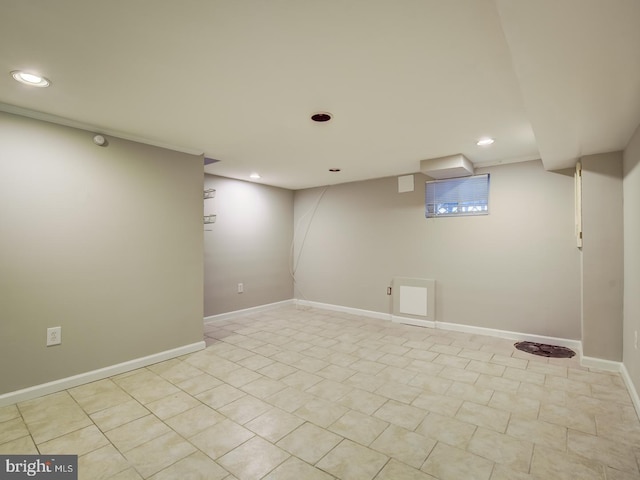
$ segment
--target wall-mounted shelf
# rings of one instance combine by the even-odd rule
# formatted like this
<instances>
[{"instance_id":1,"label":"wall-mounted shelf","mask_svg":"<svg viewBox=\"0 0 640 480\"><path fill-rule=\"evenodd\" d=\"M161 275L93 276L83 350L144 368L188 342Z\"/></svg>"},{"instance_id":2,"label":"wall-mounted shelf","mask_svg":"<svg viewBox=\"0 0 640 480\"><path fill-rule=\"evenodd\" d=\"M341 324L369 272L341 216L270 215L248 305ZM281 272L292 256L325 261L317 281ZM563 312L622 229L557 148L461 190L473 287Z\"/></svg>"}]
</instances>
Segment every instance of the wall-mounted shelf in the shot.
<instances>
[{"instance_id":1,"label":"wall-mounted shelf","mask_svg":"<svg viewBox=\"0 0 640 480\"><path fill-rule=\"evenodd\" d=\"M216 215L214 214L210 215L206 215L202 218L204 218L204 224L206 225L215 223L216 219Z\"/></svg>"},{"instance_id":2,"label":"wall-mounted shelf","mask_svg":"<svg viewBox=\"0 0 640 480\"><path fill-rule=\"evenodd\" d=\"M215 197L216 191L215 189L205 189L204 192L204 199L208 199L213 198Z\"/></svg>"}]
</instances>

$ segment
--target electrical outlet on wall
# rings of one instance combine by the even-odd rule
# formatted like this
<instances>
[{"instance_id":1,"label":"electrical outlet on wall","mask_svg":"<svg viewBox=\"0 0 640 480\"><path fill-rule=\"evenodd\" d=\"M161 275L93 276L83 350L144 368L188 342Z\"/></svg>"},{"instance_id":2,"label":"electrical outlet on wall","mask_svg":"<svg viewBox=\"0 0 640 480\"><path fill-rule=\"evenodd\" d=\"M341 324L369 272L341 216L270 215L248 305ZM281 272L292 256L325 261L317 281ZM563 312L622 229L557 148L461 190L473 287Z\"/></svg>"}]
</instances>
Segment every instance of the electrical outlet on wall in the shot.
<instances>
[{"instance_id":1,"label":"electrical outlet on wall","mask_svg":"<svg viewBox=\"0 0 640 480\"><path fill-rule=\"evenodd\" d=\"M244 288L243 283L238 283L237 288L237 293L242 293L244 292Z\"/></svg>"},{"instance_id":2,"label":"electrical outlet on wall","mask_svg":"<svg viewBox=\"0 0 640 480\"><path fill-rule=\"evenodd\" d=\"M59 326L57 327L53 327L47 328L47 341L46 345L49 346L57 345L61 344L61 327Z\"/></svg>"}]
</instances>

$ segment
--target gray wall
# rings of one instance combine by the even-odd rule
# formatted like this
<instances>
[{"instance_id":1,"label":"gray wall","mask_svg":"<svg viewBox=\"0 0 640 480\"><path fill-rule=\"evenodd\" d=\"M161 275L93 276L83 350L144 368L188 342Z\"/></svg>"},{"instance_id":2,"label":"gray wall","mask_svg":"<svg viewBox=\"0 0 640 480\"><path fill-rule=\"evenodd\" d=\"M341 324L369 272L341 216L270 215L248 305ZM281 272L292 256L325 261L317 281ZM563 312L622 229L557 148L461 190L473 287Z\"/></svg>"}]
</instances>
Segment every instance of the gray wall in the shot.
<instances>
[{"instance_id":1,"label":"gray wall","mask_svg":"<svg viewBox=\"0 0 640 480\"><path fill-rule=\"evenodd\" d=\"M640 392L640 351L636 346L634 340L635 331L640 334L640 178L640 127L635 133L623 155L623 166L624 178L623 182L624 242L624 297L623 362L634 384L636 392Z\"/></svg>"},{"instance_id":2,"label":"gray wall","mask_svg":"<svg viewBox=\"0 0 640 480\"><path fill-rule=\"evenodd\" d=\"M91 133L22 117L0 113L0 316L0 393L5 393L202 341L202 158L112 138L106 148L93 145ZM46 328L62 325L62 346L45 347Z\"/></svg>"},{"instance_id":3,"label":"gray wall","mask_svg":"<svg viewBox=\"0 0 640 480\"><path fill-rule=\"evenodd\" d=\"M295 222L300 225L296 232L296 297L314 301L390 314L390 298L386 294L386 289L394 275L436 279L436 320L461 324L580 340L580 254L574 238L574 176L544 171L539 160L478 170L491 173L490 216L424 219L424 176L416 175L415 192L398 194L396 177L332 186L326 190L314 215L313 208L323 189L300 190L295 193Z\"/></svg>"},{"instance_id":4,"label":"gray wall","mask_svg":"<svg viewBox=\"0 0 640 480\"><path fill-rule=\"evenodd\" d=\"M204 200L204 214L217 214L216 223L205 226L204 241L204 315L208 316L293 299L293 285L289 264L293 227L293 191L205 174L205 188L216 188L215 198ZM237 283L244 283L244 293L237 293Z\"/></svg>"},{"instance_id":5,"label":"gray wall","mask_svg":"<svg viewBox=\"0 0 640 480\"><path fill-rule=\"evenodd\" d=\"M582 223L583 227L582 272L583 303L582 312L582 332L583 352L585 356L616 361L622 361L623 291L623 205L622 152L582 156Z\"/></svg>"}]
</instances>

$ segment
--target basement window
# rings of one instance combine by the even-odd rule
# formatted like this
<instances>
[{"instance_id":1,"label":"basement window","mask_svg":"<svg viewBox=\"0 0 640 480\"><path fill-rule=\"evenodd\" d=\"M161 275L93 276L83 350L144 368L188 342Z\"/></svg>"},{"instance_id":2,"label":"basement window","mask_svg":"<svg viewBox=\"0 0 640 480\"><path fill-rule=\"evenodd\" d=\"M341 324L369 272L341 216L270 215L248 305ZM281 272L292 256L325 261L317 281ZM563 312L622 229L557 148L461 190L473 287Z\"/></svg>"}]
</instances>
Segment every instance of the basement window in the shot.
<instances>
[{"instance_id":1,"label":"basement window","mask_svg":"<svg viewBox=\"0 0 640 480\"><path fill-rule=\"evenodd\" d=\"M489 174L473 176L430 181L426 182L425 197L425 214L426 218L453 216L488 215L489 183Z\"/></svg>"}]
</instances>

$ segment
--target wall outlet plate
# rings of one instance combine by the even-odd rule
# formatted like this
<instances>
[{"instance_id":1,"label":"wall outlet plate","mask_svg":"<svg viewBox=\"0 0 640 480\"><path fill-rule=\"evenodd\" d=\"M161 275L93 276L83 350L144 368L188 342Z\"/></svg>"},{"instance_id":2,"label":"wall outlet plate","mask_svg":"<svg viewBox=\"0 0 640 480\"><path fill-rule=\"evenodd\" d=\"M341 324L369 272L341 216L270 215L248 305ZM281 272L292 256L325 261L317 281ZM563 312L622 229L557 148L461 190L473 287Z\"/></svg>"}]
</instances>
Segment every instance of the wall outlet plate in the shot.
<instances>
[{"instance_id":1,"label":"wall outlet plate","mask_svg":"<svg viewBox=\"0 0 640 480\"><path fill-rule=\"evenodd\" d=\"M61 326L56 326L58 327L53 327L47 328L47 341L46 345L49 346L57 345L61 344Z\"/></svg>"}]
</instances>

